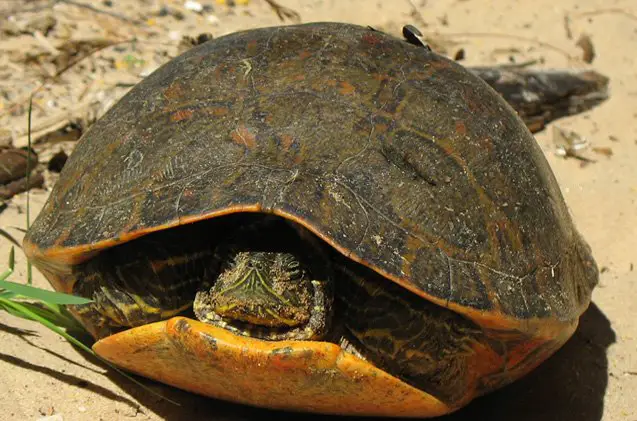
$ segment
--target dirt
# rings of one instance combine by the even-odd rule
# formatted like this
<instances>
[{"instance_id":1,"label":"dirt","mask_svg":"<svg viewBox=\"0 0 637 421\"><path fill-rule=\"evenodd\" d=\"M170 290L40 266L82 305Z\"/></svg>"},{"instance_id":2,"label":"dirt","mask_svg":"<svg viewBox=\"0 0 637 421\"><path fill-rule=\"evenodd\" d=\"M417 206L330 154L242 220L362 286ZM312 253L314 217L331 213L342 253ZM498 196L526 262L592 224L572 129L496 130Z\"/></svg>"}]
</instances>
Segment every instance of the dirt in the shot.
<instances>
[{"instance_id":1,"label":"dirt","mask_svg":"<svg viewBox=\"0 0 637 421\"><path fill-rule=\"evenodd\" d=\"M404 24L414 24L428 36L433 47L451 57L464 55L463 65L478 65L533 61L536 68L594 69L610 78L610 99L593 110L554 122L535 135L556 175L577 226L589 243L601 269L600 283L574 337L558 353L529 376L497 392L482 398L444 420L530 420L637 421L637 251L637 79L634 74L637 67L637 8L633 0L537 0L533 2L500 2L493 0L420 1L318 0L280 0L284 5L298 12L302 21L341 21L367 25L396 34ZM149 72L178 53L183 35L195 38L206 31L216 37L237 30L282 24L264 0L200 2L212 6L199 13L184 6L184 1L91 1L92 9L70 2L28 1L0 1L0 144L25 145L27 98L35 89L33 120L41 163L46 161L61 149L72 152L74 135L112 105L124 92ZM159 399L70 346L64 340L40 326L0 312L0 420L35 420L46 416L67 420L180 420L184 419L238 420L274 417L281 419L324 419L320 416L279 413L206 399L152 382L144 383L182 405L177 406ZM0 227L20 239L25 226L26 194L21 194L7 201L0 213ZM557 128L573 131L588 143L579 153L591 161L558 156L554 142ZM57 175L46 172L47 190L31 190L31 216L37 215ZM26 278L25 258L18 250L16 271L11 280L22 281ZM8 256L10 243L0 236L0 256ZM36 286L49 286L37 271L33 278ZM67 128L42 140L40 136L58 128Z\"/></svg>"}]
</instances>

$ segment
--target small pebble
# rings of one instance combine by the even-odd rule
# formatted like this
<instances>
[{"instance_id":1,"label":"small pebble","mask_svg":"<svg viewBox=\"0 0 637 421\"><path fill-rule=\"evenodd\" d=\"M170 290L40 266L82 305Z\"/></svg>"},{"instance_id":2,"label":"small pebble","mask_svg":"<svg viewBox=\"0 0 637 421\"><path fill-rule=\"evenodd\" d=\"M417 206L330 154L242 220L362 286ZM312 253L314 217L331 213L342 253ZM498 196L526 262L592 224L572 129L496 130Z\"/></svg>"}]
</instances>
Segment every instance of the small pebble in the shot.
<instances>
[{"instance_id":1,"label":"small pebble","mask_svg":"<svg viewBox=\"0 0 637 421\"><path fill-rule=\"evenodd\" d=\"M195 11L193 12L201 13L203 10L203 6L198 2L190 0L189 0L184 3L184 7L188 10Z\"/></svg>"}]
</instances>

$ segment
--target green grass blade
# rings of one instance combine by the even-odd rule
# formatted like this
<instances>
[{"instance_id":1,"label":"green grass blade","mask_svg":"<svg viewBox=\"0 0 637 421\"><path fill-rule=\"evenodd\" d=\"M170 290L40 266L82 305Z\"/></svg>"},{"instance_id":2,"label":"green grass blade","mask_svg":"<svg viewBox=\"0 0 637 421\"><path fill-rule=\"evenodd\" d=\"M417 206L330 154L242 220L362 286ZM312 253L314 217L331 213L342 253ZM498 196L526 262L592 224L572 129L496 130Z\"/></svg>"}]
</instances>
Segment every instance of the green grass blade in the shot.
<instances>
[{"instance_id":1,"label":"green grass blade","mask_svg":"<svg viewBox=\"0 0 637 421\"><path fill-rule=\"evenodd\" d=\"M31 167L31 147L32 143L31 138L32 116L33 95L31 95L29 99L28 120L28 145L27 158L26 181L27 188L26 195L26 229L28 230L30 226L30 200L29 187ZM27 284L30 285L32 284L32 267L31 263L27 259Z\"/></svg>"},{"instance_id":2,"label":"green grass blade","mask_svg":"<svg viewBox=\"0 0 637 421\"><path fill-rule=\"evenodd\" d=\"M81 331L85 329L70 315L51 311L40 303L34 303L23 301L18 301L19 304L27 308L32 312L58 326L68 330ZM23 313L16 313L10 303L2 302L10 300L0 299L0 305L7 311L13 315L22 318L33 320L32 318ZM15 303L16 301L12 299L11 302Z\"/></svg>"},{"instance_id":3,"label":"green grass blade","mask_svg":"<svg viewBox=\"0 0 637 421\"><path fill-rule=\"evenodd\" d=\"M0 281L4 281L6 279L13 273L15 266L15 254L14 247L11 247L11 249L9 255L8 269L0 275ZM0 288L2 288L1 285Z\"/></svg>"},{"instance_id":4,"label":"green grass blade","mask_svg":"<svg viewBox=\"0 0 637 421\"><path fill-rule=\"evenodd\" d=\"M69 305L73 305L86 304L92 302L92 300L85 298L42 289L26 285L3 280L0 280L0 288L2 288L20 295L26 297L54 304Z\"/></svg>"},{"instance_id":5,"label":"green grass blade","mask_svg":"<svg viewBox=\"0 0 637 421\"><path fill-rule=\"evenodd\" d=\"M48 301L44 301L39 304L41 304L47 308L51 313L62 316L63 314L63 310L65 309L63 305L59 305L54 303L46 302Z\"/></svg>"},{"instance_id":6,"label":"green grass blade","mask_svg":"<svg viewBox=\"0 0 637 421\"><path fill-rule=\"evenodd\" d=\"M72 336L68 335L62 328L54 324L45 318L42 317L32 311L26 304L15 301L7 301L3 303L11 308L15 312L20 313L23 317L36 321L63 337L74 345L87 352L94 353L91 349L81 342Z\"/></svg>"},{"instance_id":7,"label":"green grass blade","mask_svg":"<svg viewBox=\"0 0 637 421\"><path fill-rule=\"evenodd\" d=\"M0 309L4 310L8 313L12 315L17 317L24 318L23 314L15 310L13 306L10 305L12 301L4 298L0 298Z\"/></svg>"},{"instance_id":8,"label":"green grass blade","mask_svg":"<svg viewBox=\"0 0 637 421\"><path fill-rule=\"evenodd\" d=\"M8 300L17 297L17 294L13 293L13 292L0 289L0 299L6 299Z\"/></svg>"},{"instance_id":9,"label":"green grass blade","mask_svg":"<svg viewBox=\"0 0 637 421\"><path fill-rule=\"evenodd\" d=\"M9 268L13 271L15 267L15 251L14 247L11 247L10 253L9 256Z\"/></svg>"}]
</instances>

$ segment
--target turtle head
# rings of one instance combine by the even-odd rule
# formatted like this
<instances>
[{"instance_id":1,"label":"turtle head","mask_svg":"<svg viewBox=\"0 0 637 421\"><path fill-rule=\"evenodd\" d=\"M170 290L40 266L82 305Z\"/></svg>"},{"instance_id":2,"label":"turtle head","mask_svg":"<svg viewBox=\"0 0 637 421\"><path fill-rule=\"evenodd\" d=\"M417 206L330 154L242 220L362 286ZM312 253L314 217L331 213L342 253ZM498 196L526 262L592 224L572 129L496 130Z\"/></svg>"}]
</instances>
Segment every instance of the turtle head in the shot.
<instances>
[{"instance_id":1,"label":"turtle head","mask_svg":"<svg viewBox=\"0 0 637 421\"><path fill-rule=\"evenodd\" d=\"M223 318L260 326L281 328L305 325L310 320L312 301L312 288L307 279L307 272L296 257L289 253L278 252L246 251L236 253L226 270L222 271L216 282L210 291L210 304L213 311Z\"/></svg>"},{"instance_id":2,"label":"turtle head","mask_svg":"<svg viewBox=\"0 0 637 421\"><path fill-rule=\"evenodd\" d=\"M323 245L303 229L277 217L264 216L250 222L244 221L224 239L220 241L215 253L218 264L209 284L202 284L194 299L193 310L198 319L238 334L268 340L317 340L324 337L329 329L333 308L332 265Z\"/></svg>"}]
</instances>

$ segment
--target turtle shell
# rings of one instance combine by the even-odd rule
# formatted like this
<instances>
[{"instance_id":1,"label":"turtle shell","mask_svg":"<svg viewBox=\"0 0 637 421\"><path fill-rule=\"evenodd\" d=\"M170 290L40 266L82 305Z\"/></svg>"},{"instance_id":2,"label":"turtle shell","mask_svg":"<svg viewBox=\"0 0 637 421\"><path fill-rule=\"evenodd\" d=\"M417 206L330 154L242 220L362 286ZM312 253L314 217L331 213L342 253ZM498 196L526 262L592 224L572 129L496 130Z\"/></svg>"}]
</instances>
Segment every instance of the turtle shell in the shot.
<instances>
[{"instance_id":1,"label":"turtle shell","mask_svg":"<svg viewBox=\"0 0 637 421\"><path fill-rule=\"evenodd\" d=\"M105 249L149 233L232 213L253 212L275 214L303 225L348 258L362 264L422 298L460 314L488 332L526 338L522 345L504 350L510 364L515 353L522 360L546 343L550 345L519 372L523 373L556 350L572 334L597 282L597 269L589 248L576 231L552 172L534 138L506 102L484 82L459 65L424 48L371 29L348 24L318 23L252 30L228 35L196 47L161 67L134 88L84 135L67 163L45 207L26 235L25 250L57 290L70 292L75 281L68 269Z\"/></svg>"}]
</instances>

